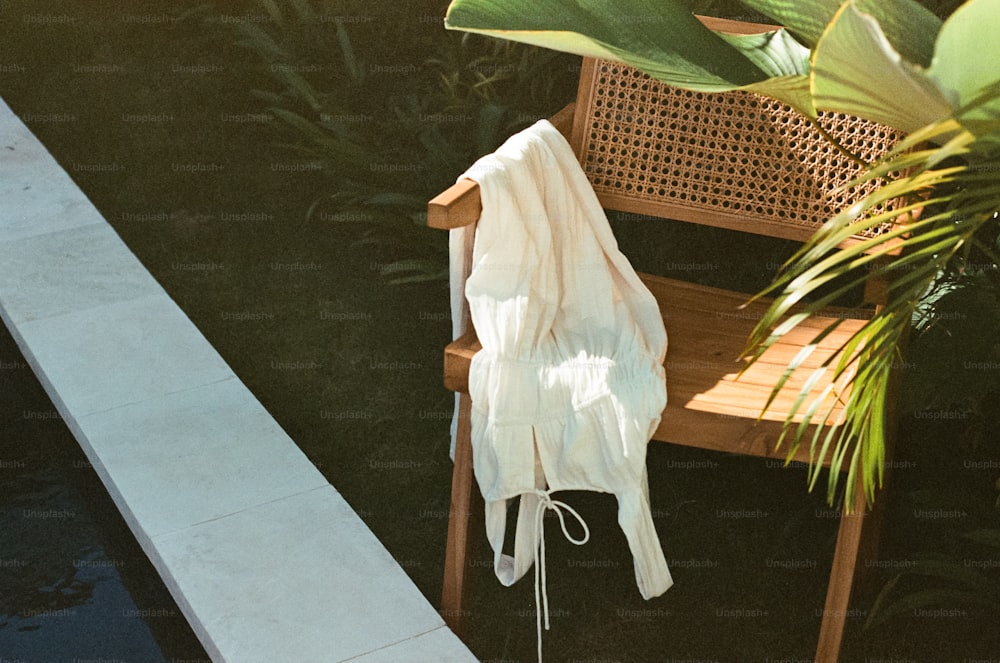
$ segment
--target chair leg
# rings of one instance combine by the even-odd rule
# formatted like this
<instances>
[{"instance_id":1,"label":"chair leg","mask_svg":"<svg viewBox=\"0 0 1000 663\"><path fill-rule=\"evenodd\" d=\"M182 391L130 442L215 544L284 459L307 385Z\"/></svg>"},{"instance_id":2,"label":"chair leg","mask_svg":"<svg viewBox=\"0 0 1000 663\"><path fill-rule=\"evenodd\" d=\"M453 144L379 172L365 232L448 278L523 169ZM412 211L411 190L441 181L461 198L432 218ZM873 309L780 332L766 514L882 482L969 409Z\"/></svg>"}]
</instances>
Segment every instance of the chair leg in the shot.
<instances>
[{"instance_id":1,"label":"chair leg","mask_svg":"<svg viewBox=\"0 0 1000 663\"><path fill-rule=\"evenodd\" d=\"M445 621L454 632L461 634L464 625L465 601L468 592L467 581L470 574L466 574L471 546L470 527L474 495L474 479L471 440L471 401L468 394L461 394L451 493L441 609L441 613Z\"/></svg>"},{"instance_id":2,"label":"chair leg","mask_svg":"<svg viewBox=\"0 0 1000 663\"><path fill-rule=\"evenodd\" d=\"M821 627L816 659L817 663L838 660L853 587L864 588L869 586L873 571L873 565L866 562L877 559L881 531L888 505L888 493L899 426L899 397L902 375L898 368L893 371L890 381L888 397L888 410L886 414L885 459L882 489L877 490L871 511L867 510L863 487L860 480L857 485L854 515L842 514Z\"/></svg>"},{"instance_id":3,"label":"chair leg","mask_svg":"<svg viewBox=\"0 0 1000 663\"><path fill-rule=\"evenodd\" d=\"M872 510L868 510L863 488L859 481L856 492L853 513L842 512L827 595L823 612L816 658L817 663L838 662L846 620L850 613L852 594L857 595L856 589L865 585L866 577L870 574L871 566L867 561L877 557L882 518L888 496L884 490L878 492Z\"/></svg>"}]
</instances>

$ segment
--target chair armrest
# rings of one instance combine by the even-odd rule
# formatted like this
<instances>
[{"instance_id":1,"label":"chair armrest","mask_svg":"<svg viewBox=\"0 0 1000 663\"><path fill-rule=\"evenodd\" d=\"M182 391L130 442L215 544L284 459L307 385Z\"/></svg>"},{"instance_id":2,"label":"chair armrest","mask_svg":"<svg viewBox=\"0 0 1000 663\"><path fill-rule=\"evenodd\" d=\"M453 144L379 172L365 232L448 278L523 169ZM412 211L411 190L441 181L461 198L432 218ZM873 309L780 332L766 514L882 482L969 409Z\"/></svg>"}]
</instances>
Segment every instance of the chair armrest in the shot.
<instances>
[{"instance_id":1,"label":"chair armrest","mask_svg":"<svg viewBox=\"0 0 1000 663\"><path fill-rule=\"evenodd\" d=\"M479 185L473 180L463 179L436 196L428 204L427 223L429 227L444 230L448 230L469 225L477 221L482 211L482 206Z\"/></svg>"},{"instance_id":2,"label":"chair armrest","mask_svg":"<svg viewBox=\"0 0 1000 663\"><path fill-rule=\"evenodd\" d=\"M477 221L482 211L481 199L478 184L471 180L461 180L433 198L428 204L427 225L432 228L448 230L469 225ZM575 103L570 103L550 118L550 122L568 139L571 132Z\"/></svg>"},{"instance_id":3,"label":"chair armrest","mask_svg":"<svg viewBox=\"0 0 1000 663\"><path fill-rule=\"evenodd\" d=\"M470 323L468 331L446 347L444 353L444 385L449 391L468 393L469 387L469 373L473 356L482 349L475 330Z\"/></svg>"}]
</instances>

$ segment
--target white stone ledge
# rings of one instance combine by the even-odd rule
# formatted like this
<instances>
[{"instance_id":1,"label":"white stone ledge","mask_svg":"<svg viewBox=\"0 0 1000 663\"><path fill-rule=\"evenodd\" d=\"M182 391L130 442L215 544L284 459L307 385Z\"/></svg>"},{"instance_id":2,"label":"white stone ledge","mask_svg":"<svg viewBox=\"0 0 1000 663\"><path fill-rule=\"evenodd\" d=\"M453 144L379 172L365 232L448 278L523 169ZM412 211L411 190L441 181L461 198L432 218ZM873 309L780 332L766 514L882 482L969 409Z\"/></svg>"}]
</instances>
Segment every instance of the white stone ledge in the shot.
<instances>
[{"instance_id":1,"label":"white stone ledge","mask_svg":"<svg viewBox=\"0 0 1000 663\"><path fill-rule=\"evenodd\" d=\"M309 461L146 270L69 177L17 117L0 100L0 315L212 659L242 663L258 661L462 662L475 660L349 505Z\"/></svg>"}]
</instances>

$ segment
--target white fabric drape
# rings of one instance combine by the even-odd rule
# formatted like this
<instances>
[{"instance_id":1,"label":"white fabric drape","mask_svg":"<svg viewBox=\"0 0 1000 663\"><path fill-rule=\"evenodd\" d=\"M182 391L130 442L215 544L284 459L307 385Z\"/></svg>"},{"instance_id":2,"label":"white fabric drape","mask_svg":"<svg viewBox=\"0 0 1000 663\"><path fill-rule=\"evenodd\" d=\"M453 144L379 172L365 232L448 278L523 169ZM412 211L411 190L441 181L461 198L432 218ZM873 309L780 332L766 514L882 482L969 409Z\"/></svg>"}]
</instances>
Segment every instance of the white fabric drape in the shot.
<instances>
[{"instance_id":1,"label":"white fabric drape","mask_svg":"<svg viewBox=\"0 0 1000 663\"><path fill-rule=\"evenodd\" d=\"M619 249L604 213L566 140L545 119L511 138L494 153L477 161L462 177L479 182L484 210L476 227L452 232L452 311L455 336L462 332L466 304L484 349L473 357L469 380L472 409L472 440L475 474L486 503L486 526L497 577L507 586L521 578L537 559L539 502L558 490L592 490L616 495L620 523L632 552L638 589L645 599L662 594L673 583L651 518L645 464L647 443L658 425L666 400L663 362L668 341L657 303ZM513 556L502 553L509 499L521 496Z\"/></svg>"}]
</instances>

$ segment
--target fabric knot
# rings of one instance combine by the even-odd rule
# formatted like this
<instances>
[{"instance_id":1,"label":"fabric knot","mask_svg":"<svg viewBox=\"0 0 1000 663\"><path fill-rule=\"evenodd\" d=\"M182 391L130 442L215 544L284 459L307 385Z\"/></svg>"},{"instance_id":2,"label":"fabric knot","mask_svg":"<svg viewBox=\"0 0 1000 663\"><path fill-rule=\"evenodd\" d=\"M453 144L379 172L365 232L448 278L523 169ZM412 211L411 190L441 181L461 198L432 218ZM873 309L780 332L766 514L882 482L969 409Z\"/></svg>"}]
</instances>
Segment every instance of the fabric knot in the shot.
<instances>
[{"instance_id":1,"label":"fabric knot","mask_svg":"<svg viewBox=\"0 0 1000 663\"><path fill-rule=\"evenodd\" d=\"M535 585L538 662L542 663L542 627L544 614L544 630L550 630L548 603L546 584L545 549L544 528L544 515L546 510L551 510L555 512L559 519L562 531L566 539L576 545L582 545L589 541L590 531L586 523L577 511L564 502L552 499L550 491L542 490L533 491L539 499L535 517L535 528L534 537L537 544L535 551ZM567 528L564 512L571 514L583 528L583 536L579 539L572 537Z\"/></svg>"}]
</instances>

